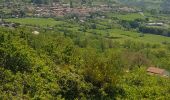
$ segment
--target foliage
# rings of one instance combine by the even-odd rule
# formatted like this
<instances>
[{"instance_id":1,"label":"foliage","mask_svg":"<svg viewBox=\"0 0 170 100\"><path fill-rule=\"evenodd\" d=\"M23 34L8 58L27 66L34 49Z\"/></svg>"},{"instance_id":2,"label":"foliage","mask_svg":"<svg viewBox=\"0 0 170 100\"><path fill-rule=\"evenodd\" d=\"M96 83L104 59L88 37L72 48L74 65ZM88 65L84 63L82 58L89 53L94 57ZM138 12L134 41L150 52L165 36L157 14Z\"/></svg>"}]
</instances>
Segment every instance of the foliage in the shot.
<instances>
[{"instance_id":1,"label":"foliage","mask_svg":"<svg viewBox=\"0 0 170 100\"><path fill-rule=\"evenodd\" d=\"M74 20L72 15L59 19L25 18L27 19L6 19L9 21L22 23L20 27L14 28L0 28L0 95L0 99L46 99L44 100L53 99L61 100L84 99L82 100L90 99L99 100L130 99L168 99L170 89L169 84L170 82L168 78L157 76L151 76L146 73L146 68L152 65L169 70L170 62L169 64L170 56L170 41L169 37L162 36L151 34L140 35L137 29L141 27L141 23L145 23L146 19L141 19L123 20L111 17L106 14L106 18L100 18L105 14L101 13L94 14L84 22L80 22L79 19ZM39 34L33 34L32 31L39 31Z\"/></svg>"}]
</instances>

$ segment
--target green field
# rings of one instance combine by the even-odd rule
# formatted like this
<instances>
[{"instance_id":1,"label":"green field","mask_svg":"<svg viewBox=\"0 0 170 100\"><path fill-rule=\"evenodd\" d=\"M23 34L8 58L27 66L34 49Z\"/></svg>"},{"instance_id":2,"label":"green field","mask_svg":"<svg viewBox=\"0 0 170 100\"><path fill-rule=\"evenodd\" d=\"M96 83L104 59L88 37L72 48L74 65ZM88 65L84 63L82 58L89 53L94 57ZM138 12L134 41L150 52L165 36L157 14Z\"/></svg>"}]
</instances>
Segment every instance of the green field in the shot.
<instances>
[{"instance_id":1,"label":"green field","mask_svg":"<svg viewBox=\"0 0 170 100\"><path fill-rule=\"evenodd\" d=\"M108 31L110 35L110 37L114 37L118 38L116 40L120 41L129 40L133 40L142 42L146 43L157 44L163 44L161 43L166 42L170 43L170 38L165 36L150 34L143 34L142 38L140 35L143 33L139 33L134 31L127 31L120 29L112 29L108 30ZM98 33L98 34L102 34L103 36L107 33L106 32L105 30L89 30L88 33L93 32L91 31Z\"/></svg>"},{"instance_id":2,"label":"green field","mask_svg":"<svg viewBox=\"0 0 170 100\"><path fill-rule=\"evenodd\" d=\"M55 25L60 23L60 21L55 21L54 19L50 18L16 18L18 19L14 18L9 18L11 19L5 19L5 21L9 22L13 22L27 25L43 26L55 26Z\"/></svg>"},{"instance_id":3,"label":"green field","mask_svg":"<svg viewBox=\"0 0 170 100\"><path fill-rule=\"evenodd\" d=\"M166 42L170 43L170 38L168 37L158 35L148 34L144 34L144 36L142 37L140 37L140 33L131 31L126 31L121 29L115 28L108 30L108 31L111 37L120 37L116 40L120 40L120 41L128 39L136 40L138 41L152 43L161 43ZM77 31L79 29L79 25L75 23L74 25L64 21L57 21L51 18L20 18L16 19L12 18L10 19L6 19L6 21L10 22L14 22L26 25L32 25L45 27L46 26L55 26L55 24L58 28L62 28L64 27L71 31ZM139 18L144 18L139 14L134 14L120 15L116 15L118 14L114 15L121 19L128 20L133 20ZM106 30L102 29L103 30L93 29L95 30L88 29L86 33L89 34L93 33L94 32L98 34L102 34L104 36L106 34ZM98 19L96 23L97 25L102 27L102 25L106 25L108 22L108 20L107 19L103 20L105 19L98 21Z\"/></svg>"},{"instance_id":4,"label":"green field","mask_svg":"<svg viewBox=\"0 0 170 100\"><path fill-rule=\"evenodd\" d=\"M116 17L119 19L124 20L129 20L129 21L137 19L142 19L146 18L142 15L138 13L130 13L126 14L112 14L109 16Z\"/></svg>"},{"instance_id":5,"label":"green field","mask_svg":"<svg viewBox=\"0 0 170 100\"><path fill-rule=\"evenodd\" d=\"M140 33L130 31L126 31L118 29L113 29L115 30L111 30L111 36L114 36L121 37L121 40L128 39L136 40L138 41L152 43L154 44L155 43L161 44L160 43L166 42L170 43L170 38L168 37L158 35L148 34L144 34L144 36L142 37L140 37Z\"/></svg>"}]
</instances>

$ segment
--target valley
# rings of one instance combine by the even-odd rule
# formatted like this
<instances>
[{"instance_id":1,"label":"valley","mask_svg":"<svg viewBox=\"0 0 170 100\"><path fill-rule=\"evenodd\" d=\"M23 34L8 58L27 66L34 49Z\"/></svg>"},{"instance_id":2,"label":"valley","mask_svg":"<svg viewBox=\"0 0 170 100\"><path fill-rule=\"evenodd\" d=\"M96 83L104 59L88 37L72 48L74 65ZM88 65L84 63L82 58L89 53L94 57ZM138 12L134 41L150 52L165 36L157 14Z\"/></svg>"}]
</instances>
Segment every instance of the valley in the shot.
<instances>
[{"instance_id":1,"label":"valley","mask_svg":"<svg viewBox=\"0 0 170 100\"><path fill-rule=\"evenodd\" d=\"M164 9L169 6L161 6L167 4L168 0L78 0L10 0L12 1L2 0L0 2L0 74L0 99L5 100L11 99L12 100L30 100L34 99L41 100L144 100L153 100L157 99L162 100L168 100L170 97L170 41L170 16L169 9Z\"/></svg>"}]
</instances>

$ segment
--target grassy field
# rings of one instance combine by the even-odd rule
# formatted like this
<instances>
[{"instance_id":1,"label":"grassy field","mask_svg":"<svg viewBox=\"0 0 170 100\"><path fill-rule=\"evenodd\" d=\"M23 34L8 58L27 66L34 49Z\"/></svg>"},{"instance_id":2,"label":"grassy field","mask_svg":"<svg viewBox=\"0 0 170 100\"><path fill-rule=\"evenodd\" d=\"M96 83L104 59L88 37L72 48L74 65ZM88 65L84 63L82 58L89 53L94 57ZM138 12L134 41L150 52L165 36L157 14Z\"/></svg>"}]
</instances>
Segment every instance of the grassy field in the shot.
<instances>
[{"instance_id":1,"label":"grassy field","mask_svg":"<svg viewBox=\"0 0 170 100\"><path fill-rule=\"evenodd\" d=\"M145 43L157 44L161 44L165 42L170 43L170 37L163 36L159 35L149 34L144 34L141 36L142 33L140 33L133 31L135 32L131 31L127 31L120 29L110 29L106 31L107 30L101 30L93 29L93 30L91 29L87 31L87 34L91 34L96 33L97 35L106 36L106 35L108 32L110 36L109 37L114 39L112 40L116 40L122 42L120 41L129 40L133 40Z\"/></svg>"},{"instance_id":2,"label":"grassy field","mask_svg":"<svg viewBox=\"0 0 170 100\"><path fill-rule=\"evenodd\" d=\"M113 36L122 37L120 39L122 40L127 39L131 39L143 42L153 43L162 44L163 42L167 42L170 43L170 38L168 37L158 35L148 34L144 34L144 36L140 37L140 35L141 33L134 32L130 31L126 31L118 29L112 29L114 30L110 30L111 36Z\"/></svg>"},{"instance_id":3,"label":"grassy field","mask_svg":"<svg viewBox=\"0 0 170 100\"><path fill-rule=\"evenodd\" d=\"M125 20L129 20L129 21L137 19L142 19L146 18L142 15L138 13L130 13L126 14L113 14L109 16L120 18L118 19Z\"/></svg>"},{"instance_id":4,"label":"grassy field","mask_svg":"<svg viewBox=\"0 0 170 100\"><path fill-rule=\"evenodd\" d=\"M55 19L49 18L11 18L9 19L5 19L5 21L9 22L13 22L27 25L44 26L54 26L62 22L58 21L53 20Z\"/></svg>"},{"instance_id":5,"label":"grassy field","mask_svg":"<svg viewBox=\"0 0 170 100\"><path fill-rule=\"evenodd\" d=\"M116 39L121 41L123 40L130 39L139 41L144 42L154 43L163 44L161 43L166 42L170 43L170 38L168 37L157 35L149 34L145 34L141 37L140 35L141 33L131 31L127 31L120 29L116 28L105 31L107 30L103 29L101 30L95 29L89 29L85 30L87 31L86 33L90 35L91 34L95 33L99 35L100 34L105 37L106 33L109 33L111 37L119 37ZM16 22L21 24L30 25L43 26L41 27L50 26L55 26L56 24L56 29L61 28L67 29L73 32L79 32L78 29L80 28L78 24L71 24L64 21L57 21L53 19L39 18L20 18L16 19L12 18L10 19L6 19L6 21L11 22ZM137 18L143 18L140 15L136 14L129 14L127 15L115 15L117 16L121 16L120 18L128 20L133 20ZM109 22L107 20L103 21L107 23L105 23L103 23L102 19L99 23L95 23L99 26L104 27L101 25L105 25ZM132 16L134 17L131 17Z\"/></svg>"}]
</instances>

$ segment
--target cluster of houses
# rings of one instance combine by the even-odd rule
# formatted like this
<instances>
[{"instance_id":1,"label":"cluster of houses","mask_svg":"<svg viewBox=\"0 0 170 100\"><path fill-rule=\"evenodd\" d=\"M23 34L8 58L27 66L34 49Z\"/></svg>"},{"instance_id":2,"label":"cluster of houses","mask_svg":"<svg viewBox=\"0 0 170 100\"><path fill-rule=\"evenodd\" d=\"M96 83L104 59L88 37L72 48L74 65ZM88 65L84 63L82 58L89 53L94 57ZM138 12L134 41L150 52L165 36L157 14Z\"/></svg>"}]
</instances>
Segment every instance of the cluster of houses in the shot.
<instances>
[{"instance_id":1,"label":"cluster of houses","mask_svg":"<svg viewBox=\"0 0 170 100\"><path fill-rule=\"evenodd\" d=\"M69 5L64 5L66 6L61 5L51 6L45 5L43 6L38 6L34 7L34 11L35 9L34 14L36 16L63 16L67 14L73 13L81 15L85 15L89 14L89 13L94 11L94 9L85 7L80 7L72 8L71 9Z\"/></svg>"},{"instance_id":2,"label":"cluster of houses","mask_svg":"<svg viewBox=\"0 0 170 100\"><path fill-rule=\"evenodd\" d=\"M137 10L133 8L126 6L121 6L116 4L114 5L109 6L106 4L100 4L91 6L87 6L83 5L79 6L71 7L70 4L66 3L67 4L61 3L53 3L50 5L41 4L37 5L33 4L21 4L10 2L9 3L1 4L0 3L0 8L4 8L11 9L12 13L11 12L12 17L20 17L20 13L22 13L22 15L42 17L50 17L63 16L71 13L77 14L81 16L87 16L90 14L88 13L100 11L103 12L115 11L120 12L137 12ZM17 12L18 10L18 14Z\"/></svg>"},{"instance_id":3,"label":"cluster of houses","mask_svg":"<svg viewBox=\"0 0 170 100\"><path fill-rule=\"evenodd\" d=\"M120 6L116 6L108 7L108 5L100 5L91 7L85 6L73 7L75 8L70 7L70 5L68 4L55 4L51 5L40 5L42 6L38 5L34 6L32 9L34 13L34 16L39 16L37 17L42 16L62 16L72 13L77 14L81 16L87 16L90 14L88 13L100 11L103 12L115 11L122 12L134 12L138 11L134 9L129 7Z\"/></svg>"},{"instance_id":4,"label":"cluster of houses","mask_svg":"<svg viewBox=\"0 0 170 100\"><path fill-rule=\"evenodd\" d=\"M133 8L125 6L121 7L117 7L116 10L118 12L124 12L133 13L140 12L140 10L137 10Z\"/></svg>"},{"instance_id":5,"label":"cluster of houses","mask_svg":"<svg viewBox=\"0 0 170 100\"><path fill-rule=\"evenodd\" d=\"M72 13L77 14L83 16L87 16L89 13L99 11L109 11L112 9L107 7L107 6L94 7L90 7L84 6L71 8L69 4L56 4L52 6L47 5L35 6L34 9L35 10L34 13L35 16L62 16Z\"/></svg>"}]
</instances>

